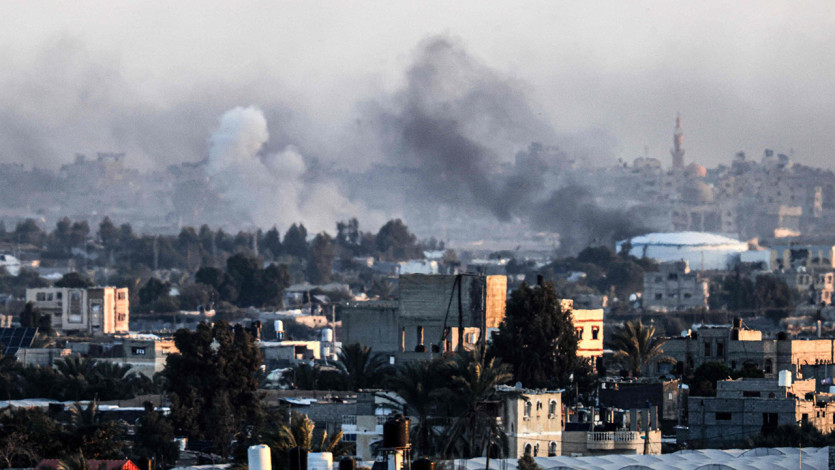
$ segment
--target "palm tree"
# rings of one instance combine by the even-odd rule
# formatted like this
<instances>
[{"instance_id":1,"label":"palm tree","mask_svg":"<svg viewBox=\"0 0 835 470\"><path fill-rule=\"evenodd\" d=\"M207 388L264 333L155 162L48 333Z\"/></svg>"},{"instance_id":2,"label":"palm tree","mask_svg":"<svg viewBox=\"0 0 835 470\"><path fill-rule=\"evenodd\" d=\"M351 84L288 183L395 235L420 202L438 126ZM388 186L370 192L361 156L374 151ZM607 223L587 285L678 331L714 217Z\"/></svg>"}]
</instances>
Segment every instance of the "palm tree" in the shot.
<instances>
[{"instance_id":1,"label":"palm tree","mask_svg":"<svg viewBox=\"0 0 835 470\"><path fill-rule=\"evenodd\" d=\"M612 336L611 344L615 352L614 357L623 363L633 376L641 376L644 369L652 362L672 360L668 357L663 355L663 346L667 340L655 336L655 327L651 325L645 326L640 319L636 321L626 321L622 327L616 329Z\"/></svg>"},{"instance_id":2,"label":"palm tree","mask_svg":"<svg viewBox=\"0 0 835 470\"><path fill-rule=\"evenodd\" d=\"M278 468L286 468L290 449L297 447L308 449L314 452L331 452L335 458L352 453L350 443L342 441L343 434L340 430L329 438L327 432L323 432L318 440L314 440L315 423L306 415L294 411L291 415L289 424L279 422L275 424L261 435L261 441L270 447L273 465Z\"/></svg>"},{"instance_id":3,"label":"palm tree","mask_svg":"<svg viewBox=\"0 0 835 470\"><path fill-rule=\"evenodd\" d=\"M450 398L457 405L452 408L464 410L455 420L447 432L447 441L444 450L444 455L466 458L470 458L484 455L491 445L505 440L503 431L496 418L494 410L498 400L496 386L510 381L513 377L509 366L501 363L495 358L488 360L476 351L465 351L456 355L449 364L451 373Z\"/></svg>"},{"instance_id":4,"label":"palm tree","mask_svg":"<svg viewBox=\"0 0 835 470\"><path fill-rule=\"evenodd\" d=\"M414 446L418 456L431 454L433 449L436 436L435 428L430 421L430 417L438 411L438 403L440 396L443 392L440 379L443 362L439 360L431 361L416 361L403 364L399 367L396 374L387 381L387 388L395 392L403 400L396 405L404 407L404 414L416 417L418 422L412 427L411 433L415 437Z\"/></svg>"},{"instance_id":5,"label":"palm tree","mask_svg":"<svg viewBox=\"0 0 835 470\"><path fill-rule=\"evenodd\" d=\"M357 343L344 346L338 355L339 359L338 366L347 376L351 390L357 390L365 388L371 388L379 386L387 364L384 356L380 354L376 354L372 352L372 348Z\"/></svg>"}]
</instances>

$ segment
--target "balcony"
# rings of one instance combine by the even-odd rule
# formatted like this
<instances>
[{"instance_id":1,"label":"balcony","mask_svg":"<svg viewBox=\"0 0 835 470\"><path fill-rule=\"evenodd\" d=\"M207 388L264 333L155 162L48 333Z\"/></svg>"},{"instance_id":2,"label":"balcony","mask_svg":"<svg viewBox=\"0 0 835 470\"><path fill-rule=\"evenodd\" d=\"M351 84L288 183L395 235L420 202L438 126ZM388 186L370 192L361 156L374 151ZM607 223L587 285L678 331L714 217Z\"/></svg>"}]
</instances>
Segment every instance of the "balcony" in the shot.
<instances>
[{"instance_id":1,"label":"balcony","mask_svg":"<svg viewBox=\"0 0 835 470\"><path fill-rule=\"evenodd\" d=\"M639 432L633 431L617 431L613 432L587 432L587 446L589 450L607 450L624 449L633 447L637 444L641 444L641 436Z\"/></svg>"}]
</instances>

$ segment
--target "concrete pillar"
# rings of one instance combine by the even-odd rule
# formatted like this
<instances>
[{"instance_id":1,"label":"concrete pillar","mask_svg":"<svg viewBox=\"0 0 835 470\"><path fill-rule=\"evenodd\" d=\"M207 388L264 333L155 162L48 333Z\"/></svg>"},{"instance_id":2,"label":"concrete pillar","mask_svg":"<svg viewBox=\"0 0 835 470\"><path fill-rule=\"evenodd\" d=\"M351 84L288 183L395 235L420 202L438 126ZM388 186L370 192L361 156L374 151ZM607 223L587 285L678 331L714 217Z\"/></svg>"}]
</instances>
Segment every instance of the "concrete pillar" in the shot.
<instances>
[{"instance_id":1,"label":"concrete pillar","mask_svg":"<svg viewBox=\"0 0 835 470\"><path fill-rule=\"evenodd\" d=\"M634 409L629 410L630 413L629 428L630 431L637 431L638 429L638 410Z\"/></svg>"},{"instance_id":2,"label":"concrete pillar","mask_svg":"<svg viewBox=\"0 0 835 470\"><path fill-rule=\"evenodd\" d=\"M642 409L641 411L640 409L641 417L641 428L639 428L643 431L647 431L649 426L649 409Z\"/></svg>"}]
</instances>

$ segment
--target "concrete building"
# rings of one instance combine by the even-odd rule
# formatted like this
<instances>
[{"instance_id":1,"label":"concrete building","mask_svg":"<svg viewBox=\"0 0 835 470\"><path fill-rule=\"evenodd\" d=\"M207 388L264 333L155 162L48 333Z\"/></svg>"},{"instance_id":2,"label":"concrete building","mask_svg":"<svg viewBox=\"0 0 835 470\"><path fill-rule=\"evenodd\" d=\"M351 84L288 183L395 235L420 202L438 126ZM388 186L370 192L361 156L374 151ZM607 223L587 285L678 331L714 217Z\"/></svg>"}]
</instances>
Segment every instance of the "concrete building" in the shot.
<instances>
[{"instance_id":1,"label":"concrete building","mask_svg":"<svg viewBox=\"0 0 835 470\"><path fill-rule=\"evenodd\" d=\"M835 267L835 246L828 244L813 244L797 242L786 244L771 244L771 266L777 270L790 270L802 267L808 270L815 270L832 271Z\"/></svg>"},{"instance_id":2,"label":"concrete building","mask_svg":"<svg viewBox=\"0 0 835 470\"><path fill-rule=\"evenodd\" d=\"M718 381L716 397L689 397L689 428L686 439L691 445L706 446L732 447L748 437L752 437L763 431L782 425L814 426L824 434L831 432L835 415L835 405L831 394L816 394L814 379L799 381L783 386L774 378L760 379L742 379Z\"/></svg>"},{"instance_id":3,"label":"concrete building","mask_svg":"<svg viewBox=\"0 0 835 470\"><path fill-rule=\"evenodd\" d=\"M835 291L835 272L830 270L826 271L812 270L808 271L804 268L798 268L783 272L777 275L784 280L789 287L795 290L798 294L798 304L803 305L809 305L826 306L831 305L832 301L833 291Z\"/></svg>"},{"instance_id":4,"label":"concrete building","mask_svg":"<svg viewBox=\"0 0 835 470\"><path fill-rule=\"evenodd\" d=\"M399 360L427 359L433 354L459 350L459 345L465 349L474 348L480 341L484 341L491 330L496 329L504 318L507 289L507 280L505 276L490 276L466 274L458 275L415 275L399 276L397 302L345 302L339 308L343 323L343 344L358 343L373 347L374 351L394 356Z\"/></svg>"},{"instance_id":5,"label":"concrete building","mask_svg":"<svg viewBox=\"0 0 835 470\"><path fill-rule=\"evenodd\" d=\"M633 408L628 410L608 411L601 417L602 425L595 426L592 422L578 422L566 423L562 436L562 455L575 457L584 456L622 454L661 454L661 432L658 425L658 412L655 406L648 408Z\"/></svg>"},{"instance_id":6,"label":"concrete building","mask_svg":"<svg viewBox=\"0 0 835 470\"><path fill-rule=\"evenodd\" d=\"M668 429L678 423L680 416L679 410L686 402L687 388L681 388L680 379L670 380L644 379L640 380L616 380L602 383L599 390L599 402L601 407L615 409L639 409L645 407L647 403L659 409L663 428L666 423Z\"/></svg>"},{"instance_id":7,"label":"concrete building","mask_svg":"<svg viewBox=\"0 0 835 470\"><path fill-rule=\"evenodd\" d=\"M497 388L501 397L500 419L506 435L508 444L508 458L518 458L527 453L535 457L561 455L562 430L564 425L563 420L561 395L562 391L521 390L521 396L518 390L512 387L502 386Z\"/></svg>"},{"instance_id":8,"label":"concrete building","mask_svg":"<svg viewBox=\"0 0 835 470\"><path fill-rule=\"evenodd\" d=\"M72 353L81 355L99 361L106 361L131 366L130 372L140 373L152 379L154 374L163 370L169 354L178 352L173 340L150 335L136 335L117 339L109 343L91 342L73 342L66 344Z\"/></svg>"},{"instance_id":9,"label":"concrete building","mask_svg":"<svg viewBox=\"0 0 835 470\"><path fill-rule=\"evenodd\" d=\"M298 364L298 363L318 360L322 358L322 343L319 341L298 341L288 340L286 341L260 341L257 343L262 355L263 364L270 370L282 367L286 367Z\"/></svg>"},{"instance_id":10,"label":"concrete building","mask_svg":"<svg viewBox=\"0 0 835 470\"><path fill-rule=\"evenodd\" d=\"M803 365L812 364L832 364L835 359L835 339L791 339L784 333L779 334L777 338L763 338L762 332L745 328L739 320L735 320L733 325L704 326L683 336L669 338L663 347L664 354L673 358L678 362L677 367L678 371L691 370L707 362L722 362L732 369L755 368L762 370L766 377L776 377L778 370L790 370L794 378L798 377Z\"/></svg>"},{"instance_id":11,"label":"concrete building","mask_svg":"<svg viewBox=\"0 0 835 470\"><path fill-rule=\"evenodd\" d=\"M661 263L658 271L644 273L643 305L645 309L653 311L679 311L697 308L708 309L709 289L707 280L697 273L691 272L689 264L686 260Z\"/></svg>"},{"instance_id":12,"label":"concrete building","mask_svg":"<svg viewBox=\"0 0 835 470\"><path fill-rule=\"evenodd\" d=\"M53 328L63 332L77 331L92 334L103 334L124 333L129 331L129 297L127 288L105 287L73 288L50 287L26 289L26 301L31 302L45 314L51 315Z\"/></svg>"},{"instance_id":13,"label":"concrete building","mask_svg":"<svg viewBox=\"0 0 835 470\"><path fill-rule=\"evenodd\" d=\"M598 309L573 309L574 303L571 299L563 299L561 302L563 308L571 311L573 323L578 337L577 356L592 359L603 356L603 341L604 311L602 308Z\"/></svg>"}]
</instances>

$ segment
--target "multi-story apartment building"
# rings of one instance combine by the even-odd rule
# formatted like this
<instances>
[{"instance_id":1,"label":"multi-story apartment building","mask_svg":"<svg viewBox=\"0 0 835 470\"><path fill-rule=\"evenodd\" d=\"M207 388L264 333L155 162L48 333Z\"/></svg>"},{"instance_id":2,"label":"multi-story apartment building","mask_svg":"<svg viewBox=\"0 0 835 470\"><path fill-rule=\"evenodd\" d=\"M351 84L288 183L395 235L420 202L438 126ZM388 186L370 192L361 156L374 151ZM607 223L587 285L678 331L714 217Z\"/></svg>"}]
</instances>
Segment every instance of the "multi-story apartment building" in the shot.
<instances>
[{"instance_id":1,"label":"multi-story apartment building","mask_svg":"<svg viewBox=\"0 0 835 470\"><path fill-rule=\"evenodd\" d=\"M76 288L49 287L26 289L26 301L31 302L45 314L51 315L53 328L63 332L73 331L94 334L110 334L129 331L129 297L127 288L105 287Z\"/></svg>"},{"instance_id":2,"label":"multi-story apartment building","mask_svg":"<svg viewBox=\"0 0 835 470\"><path fill-rule=\"evenodd\" d=\"M689 430L686 438L689 443L701 446L732 446L747 438L781 425L813 426L825 434L832 432L835 413L835 402L831 402L831 395L816 395L814 379L782 383L776 378L742 379L718 381L716 397L689 396Z\"/></svg>"},{"instance_id":3,"label":"multi-story apartment building","mask_svg":"<svg viewBox=\"0 0 835 470\"><path fill-rule=\"evenodd\" d=\"M660 263L658 271L645 273L644 278L643 307L653 311L678 311L699 308L707 309L709 296L708 281L695 272L691 272L688 261L683 261Z\"/></svg>"}]
</instances>

